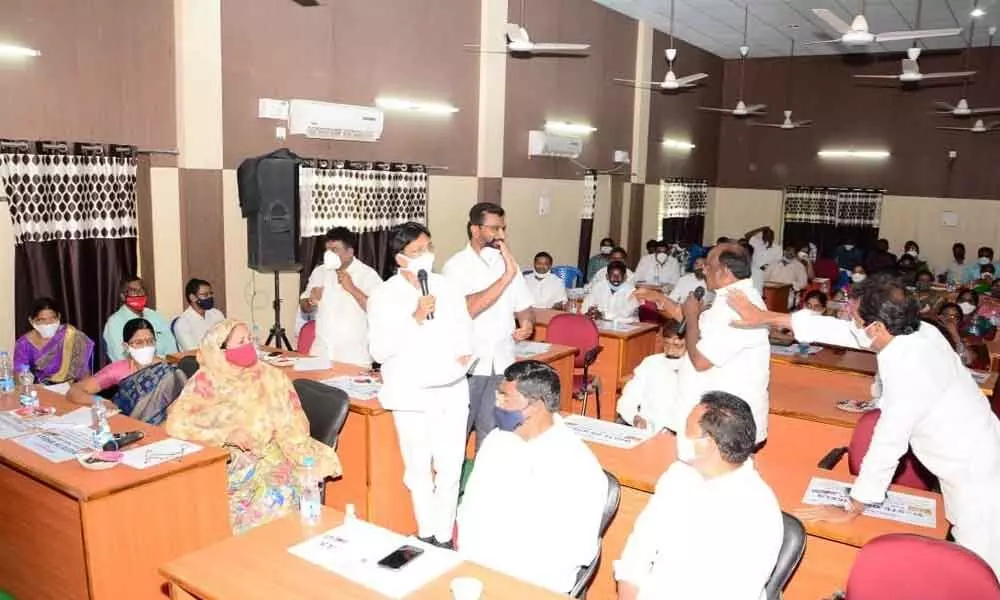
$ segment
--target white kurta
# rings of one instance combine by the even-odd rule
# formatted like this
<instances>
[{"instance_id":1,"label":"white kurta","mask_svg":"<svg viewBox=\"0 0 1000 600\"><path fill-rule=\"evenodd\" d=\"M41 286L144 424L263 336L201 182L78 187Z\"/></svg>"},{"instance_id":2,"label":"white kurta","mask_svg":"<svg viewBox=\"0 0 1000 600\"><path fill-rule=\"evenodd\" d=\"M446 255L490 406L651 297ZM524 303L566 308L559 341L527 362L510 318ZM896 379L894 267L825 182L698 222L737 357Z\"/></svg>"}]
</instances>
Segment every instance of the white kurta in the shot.
<instances>
[{"instance_id":1,"label":"white kurta","mask_svg":"<svg viewBox=\"0 0 1000 600\"><path fill-rule=\"evenodd\" d=\"M527 443L511 431L494 430L488 435L478 453L473 471L467 483L458 519L459 552L467 559L560 593L570 592L580 568L590 563L597 554L599 528L607 493L607 480L598 461L590 450L556 415L553 427Z\"/></svg>"},{"instance_id":2,"label":"white kurta","mask_svg":"<svg viewBox=\"0 0 1000 600\"><path fill-rule=\"evenodd\" d=\"M680 277L680 278L668 297L674 302L681 303L685 301L688 296L700 287L706 290L702 301L706 304L711 304L714 298L714 292L708 290L707 285L704 279L700 279L693 273L688 273Z\"/></svg>"},{"instance_id":3,"label":"white kurta","mask_svg":"<svg viewBox=\"0 0 1000 600\"><path fill-rule=\"evenodd\" d=\"M197 350L206 333L217 324L225 320L225 315L219 310L214 308L206 311L203 316L189 306L175 321L173 328L178 347L181 352Z\"/></svg>"},{"instance_id":4,"label":"white kurta","mask_svg":"<svg viewBox=\"0 0 1000 600\"><path fill-rule=\"evenodd\" d=\"M764 278L764 272L769 265L780 260L783 255L783 250L779 247L773 244L769 247L764 243L762 234L758 233L750 238L748 242L753 251L752 262L751 267L753 284L760 292L763 288Z\"/></svg>"},{"instance_id":5,"label":"white kurta","mask_svg":"<svg viewBox=\"0 0 1000 600\"><path fill-rule=\"evenodd\" d=\"M808 283L808 274L804 265L797 259L793 259L787 262L783 259L768 266L764 275L765 282L773 282L783 284L791 284L794 291L799 291L806 287Z\"/></svg>"},{"instance_id":6,"label":"white kurta","mask_svg":"<svg viewBox=\"0 0 1000 600\"><path fill-rule=\"evenodd\" d=\"M976 552L1000 575L1000 424L972 376L935 326L922 326L914 334L896 336L877 356L878 370L882 388L879 403L882 412L852 491L852 497L861 502L874 503L882 501L902 455L910 448L923 465L937 477L941 486L947 519L954 525L953 536L958 543ZM851 322L801 311L792 316L793 330L797 340L857 348Z\"/></svg>"},{"instance_id":7,"label":"white kurta","mask_svg":"<svg viewBox=\"0 0 1000 600\"><path fill-rule=\"evenodd\" d=\"M655 258L640 263L635 272L634 280L640 282L653 283L659 285L676 285L681 276L681 266L678 260L672 256L668 256L665 262L661 265Z\"/></svg>"},{"instance_id":8,"label":"white kurta","mask_svg":"<svg viewBox=\"0 0 1000 600\"><path fill-rule=\"evenodd\" d=\"M634 424L635 416L642 416L655 431L666 427L676 430L676 425L672 422L671 415L674 411L673 407L679 400L681 393L680 369L684 362L690 362L685 355L679 358L669 358L662 353L646 357L636 368L632 378L626 385L618 402L617 411L623 420L630 424Z\"/></svg>"},{"instance_id":9,"label":"white kurta","mask_svg":"<svg viewBox=\"0 0 1000 600\"><path fill-rule=\"evenodd\" d=\"M540 278L533 272L524 275L524 282L532 297L533 301L533 307L540 309L551 309L555 304L565 303L568 299L564 282L558 277L549 272Z\"/></svg>"},{"instance_id":10,"label":"white kurta","mask_svg":"<svg viewBox=\"0 0 1000 600\"><path fill-rule=\"evenodd\" d=\"M368 349L368 327L365 309L344 288L338 281L336 271L320 265L311 273L306 289L299 298L309 298L313 289L319 288L323 289L322 297L315 311L316 335L310 354L336 361L368 367L373 361ZM369 298L376 288L382 284L380 276L372 268L355 258L345 270L355 284Z\"/></svg>"},{"instance_id":11,"label":"white kurta","mask_svg":"<svg viewBox=\"0 0 1000 600\"><path fill-rule=\"evenodd\" d=\"M614 564L615 580L631 583L639 588L638 600L680 599L687 600L764 600L764 588L776 563L783 536L783 524L780 508L772 491L755 469L751 458L730 474L706 480L692 467L682 462L674 462L660 478L653 496L636 521L621 557Z\"/></svg>"},{"instance_id":12,"label":"white kurta","mask_svg":"<svg viewBox=\"0 0 1000 600\"><path fill-rule=\"evenodd\" d=\"M586 284L585 289L588 292L600 283L607 281L607 268L606 266L596 272L593 278ZM627 269L625 283L635 283L635 274L631 269Z\"/></svg>"},{"instance_id":13,"label":"white kurta","mask_svg":"<svg viewBox=\"0 0 1000 600\"><path fill-rule=\"evenodd\" d=\"M616 291L612 291L610 284L606 279L594 285L586 295L582 304L582 311L587 312L591 307L595 307L601 312L603 319L610 320L630 321L636 318L639 304L633 296L634 288L630 283L623 283Z\"/></svg>"}]
</instances>

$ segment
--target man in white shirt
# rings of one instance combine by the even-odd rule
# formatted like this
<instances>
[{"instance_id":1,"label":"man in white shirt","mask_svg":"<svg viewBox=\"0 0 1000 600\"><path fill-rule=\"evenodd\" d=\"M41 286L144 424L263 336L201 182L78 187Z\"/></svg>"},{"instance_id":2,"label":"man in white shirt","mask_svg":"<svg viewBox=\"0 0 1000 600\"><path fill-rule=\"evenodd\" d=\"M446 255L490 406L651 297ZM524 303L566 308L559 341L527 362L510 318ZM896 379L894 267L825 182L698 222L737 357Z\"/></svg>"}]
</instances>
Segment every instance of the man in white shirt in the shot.
<instances>
[{"instance_id":1,"label":"man in white shirt","mask_svg":"<svg viewBox=\"0 0 1000 600\"><path fill-rule=\"evenodd\" d=\"M225 320L224 314L219 310L215 308L214 293L209 282L192 277L185 286L185 296L189 306L176 320L173 325L173 330L180 352L197 350L206 333L216 324Z\"/></svg>"},{"instance_id":2,"label":"man in white shirt","mask_svg":"<svg viewBox=\"0 0 1000 600\"><path fill-rule=\"evenodd\" d=\"M658 241L654 249L653 258L640 263L635 272L635 280L639 282L651 283L661 286L667 285L672 286L676 285L681 275L681 267L679 261L669 254L669 245L663 241Z\"/></svg>"},{"instance_id":3,"label":"man in white shirt","mask_svg":"<svg viewBox=\"0 0 1000 600\"><path fill-rule=\"evenodd\" d=\"M543 251L535 255L533 263L534 267L533 273L524 274L524 279L533 299L533 307L537 309L561 309L567 300L566 286L562 280L551 272L553 260L550 254Z\"/></svg>"},{"instance_id":4,"label":"man in white shirt","mask_svg":"<svg viewBox=\"0 0 1000 600\"><path fill-rule=\"evenodd\" d=\"M430 232L422 225L411 222L394 227L390 234L390 249L399 268L399 272L374 290L367 303L371 354L380 364L383 382L379 395L381 405L392 412L404 465L403 481L410 491L420 539L445 547L451 546L465 446L469 396L466 373L471 361L472 345L472 327L464 294L447 278L432 272L434 258ZM422 271L427 273L428 294L423 296L418 275Z\"/></svg>"},{"instance_id":5,"label":"man in white shirt","mask_svg":"<svg viewBox=\"0 0 1000 600\"><path fill-rule=\"evenodd\" d=\"M627 265L627 253L622 247L617 247L612 250L609 263L596 272L594 276L589 280L584 289L588 292L600 283L606 281L608 277L607 272L611 263L616 262L620 262ZM632 270L626 267L626 281L632 284L635 280L635 275Z\"/></svg>"},{"instance_id":6,"label":"man in white shirt","mask_svg":"<svg viewBox=\"0 0 1000 600\"><path fill-rule=\"evenodd\" d=\"M495 203L478 203L470 210L467 231L470 240L466 248L452 256L444 266L442 273L453 281L466 296L469 314L473 320L473 344L476 363L469 381L470 394L468 432L475 430L477 450L491 430L495 428L493 408L496 389L504 371L515 359L515 342L529 339L533 333L534 323L531 295L518 266L506 242L506 226L504 209Z\"/></svg>"},{"instance_id":7,"label":"man in white shirt","mask_svg":"<svg viewBox=\"0 0 1000 600\"><path fill-rule=\"evenodd\" d=\"M587 293L582 304L582 312L589 314L594 318L616 321L631 321L635 320L639 305L639 301L632 295L635 290L634 286L626 281L626 275L627 269L624 263L616 261L609 264L607 271L607 277L593 286Z\"/></svg>"},{"instance_id":8,"label":"man in white shirt","mask_svg":"<svg viewBox=\"0 0 1000 600\"><path fill-rule=\"evenodd\" d=\"M966 261L966 246L962 243L958 242L953 245L952 251L953 253L953 259L941 273L947 283L954 285L964 285L970 281L967 279L968 265Z\"/></svg>"},{"instance_id":9,"label":"man in white shirt","mask_svg":"<svg viewBox=\"0 0 1000 600\"><path fill-rule=\"evenodd\" d=\"M560 383L557 373L549 366L537 361L525 361L508 366L498 391L495 406L497 429L490 433L478 453L473 471L468 480L458 518L459 553L467 559L559 593L568 593L573 587L579 570L590 563L597 554L600 524L607 497L607 479L598 461L582 440L563 423L559 414Z\"/></svg>"},{"instance_id":10,"label":"man in white shirt","mask_svg":"<svg viewBox=\"0 0 1000 600\"><path fill-rule=\"evenodd\" d=\"M789 307L794 306L797 293L808 285L809 280L807 271L800 258L796 254L795 246L786 246L781 259L767 266L764 273L765 282L791 285L794 293L789 295Z\"/></svg>"},{"instance_id":11,"label":"man in white shirt","mask_svg":"<svg viewBox=\"0 0 1000 600\"><path fill-rule=\"evenodd\" d=\"M636 368L632 377L625 386L616 408L620 417L625 423L641 429L656 431L666 428L676 431L679 425L671 422L672 408L682 393L681 367L685 359L686 348L683 336L679 333L680 322L668 318L661 327L664 352L646 357Z\"/></svg>"},{"instance_id":12,"label":"man in white shirt","mask_svg":"<svg viewBox=\"0 0 1000 600\"><path fill-rule=\"evenodd\" d=\"M650 239L645 243L645 254L640 258L636 268L637 273L645 265L655 260L655 252L659 240Z\"/></svg>"},{"instance_id":13,"label":"man in white shirt","mask_svg":"<svg viewBox=\"0 0 1000 600\"><path fill-rule=\"evenodd\" d=\"M677 283L671 291L668 298L677 304L681 303L698 288L705 290L703 300L706 305L711 304L714 297L714 293L707 290L707 285L705 281L705 272L706 257L697 257L693 263L693 269L691 273L687 273L680 277Z\"/></svg>"},{"instance_id":14,"label":"man in white shirt","mask_svg":"<svg viewBox=\"0 0 1000 600\"><path fill-rule=\"evenodd\" d=\"M307 313L314 313L316 322L316 338L310 350L311 355L365 367L371 366L372 359L368 347L368 324L366 314L368 297L383 281L375 270L355 258L357 235L343 227L336 227L326 234L323 264L316 267L311 274L306 288L300 298L300 309Z\"/></svg>"},{"instance_id":15,"label":"man in white shirt","mask_svg":"<svg viewBox=\"0 0 1000 600\"><path fill-rule=\"evenodd\" d=\"M619 600L765 600L764 588L775 566L783 538L782 514L774 494L755 469L751 456L755 445L755 420L749 406L739 398L724 392L708 392L691 412L684 431L677 434L677 459L660 478L653 496L636 521L621 557L614 564Z\"/></svg>"},{"instance_id":16,"label":"man in white shirt","mask_svg":"<svg viewBox=\"0 0 1000 600\"><path fill-rule=\"evenodd\" d=\"M752 262L752 281L758 291L763 291L764 273L768 266L782 259L782 249L774 245L774 231L767 225L753 230L744 234L753 253Z\"/></svg>"},{"instance_id":17,"label":"man in white shirt","mask_svg":"<svg viewBox=\"0 0 1000 600\"><path fill-rule=\"evenodd\" d=\"M910 448L919 461L939 479L944 500L946 518L952 523L955 541L978 554L1000 574L1000 467L1000 423L962 360L937 328L920 323L918 300L907 292L901 279L880 272L854 287L859 300L850 320L819 316L805 310L790 315L766 312L735 296L729 299L748 327L769 324L793 329L796 340L875 350L881 384L880 417L846 507L824 507L800 510L800 519L848 522L856 518L866 504L882 502L901 458Z\"/></svg>"}]
</instances>

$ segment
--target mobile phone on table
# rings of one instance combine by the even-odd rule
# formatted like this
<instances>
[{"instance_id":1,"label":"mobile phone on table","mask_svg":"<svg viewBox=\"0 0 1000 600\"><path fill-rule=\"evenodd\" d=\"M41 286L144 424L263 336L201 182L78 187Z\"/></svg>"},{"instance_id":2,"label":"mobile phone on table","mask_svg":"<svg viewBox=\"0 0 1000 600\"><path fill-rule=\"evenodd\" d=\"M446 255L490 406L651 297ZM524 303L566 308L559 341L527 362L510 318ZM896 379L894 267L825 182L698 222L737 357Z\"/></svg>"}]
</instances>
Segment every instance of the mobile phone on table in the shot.
<instances>
[{"instance_id":1,"label":"mobile phone on table","mask_svg":"<svg viewBox=\"0 0 1000 600\"><path fill-rule=\"evenodd\" d=\"M403 545L377 562L378 566L396 571L400 569L424 553L424 549L409 545Z\"/></svg>"}]
</instances>

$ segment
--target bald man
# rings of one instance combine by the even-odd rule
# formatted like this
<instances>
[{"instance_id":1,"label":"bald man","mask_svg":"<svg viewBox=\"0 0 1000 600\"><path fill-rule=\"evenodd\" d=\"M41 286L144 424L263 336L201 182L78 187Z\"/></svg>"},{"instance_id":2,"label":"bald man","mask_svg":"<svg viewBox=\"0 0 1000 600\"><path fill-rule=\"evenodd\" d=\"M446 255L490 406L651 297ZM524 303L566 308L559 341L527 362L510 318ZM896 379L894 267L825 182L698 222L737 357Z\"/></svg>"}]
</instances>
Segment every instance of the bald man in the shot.
<instances>
[{"instance_id":1,"label":"bald man","mask_svg":"<svg viewBox=\"0 0 1000 600\"><path fill-rule=\"evenodd\" d=\"M673 423L684 423L691 409L696 406L702 394L709 391L724 391L744 399L753 413L757 431L756 441L759 445L766 439L769 404L768 388L770 360L770 347L767 327L745 328L733 326L733 322L741 320L725 299L733 291L741 291L756 307L765 308L764 303L751 278L751 259L746 249L737 244L728 243L715 246L708 255L705 268L705 280L709 290L715 292L715 301L708 309L691 294L679 305L659 292L639 288L635 293L639 300L652 300L666 316L684 321L688 364L681 367L680 377L692 377L695 384L681 387L690 391L674 405L678 413L669 420Z\"/></svg>"}]
</instances>

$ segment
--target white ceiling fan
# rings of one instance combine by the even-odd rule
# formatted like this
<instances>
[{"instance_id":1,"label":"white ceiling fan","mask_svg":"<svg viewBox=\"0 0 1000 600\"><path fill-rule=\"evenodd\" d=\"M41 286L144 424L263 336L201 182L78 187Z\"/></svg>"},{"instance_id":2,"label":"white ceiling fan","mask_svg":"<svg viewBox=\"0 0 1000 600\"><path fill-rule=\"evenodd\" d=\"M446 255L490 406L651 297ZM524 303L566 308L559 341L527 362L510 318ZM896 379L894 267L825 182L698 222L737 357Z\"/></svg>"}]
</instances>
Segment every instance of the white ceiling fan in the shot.
<instances>
[{"instance_id":1,"label":"white ceiling fan","mask_svg":"<svg viewBox=\"0 0 1000 600\"><path fill-rule=\"evenodd\" d=\"M922 73L917 62L921 52L920 48L912 47L907 50L907 58L901 60L901 73L894 75L853 75L855 79L896 80L904 84L912 84L927 80L933 80L955 78L966 78L975 75L976 71L964 71L929 73Z\"/></svg>"},{"instance_id":2,"label":"white ceiling fan","mask_svg":"<svg viewBox=\"0 0 1000 600\"><path fill-rule=\"evenodd\" d=\"M994 121L986 125L982 119L977 119L972 127L939 126L936 128L943 130L959 131L975 133L988 133L996 131L1000 128L1000 121Z\"/></svg>"},{"instance_id":3,"label":"white ceiling fan","mask_svg":"<svg viewBox=\"0 0 1000 600\"><path fill-rule=\"evenodd\" d=\"M509 52L517 54L557 54L580 53L586 52L590 48L590 44L576 43L545 43L532 41L525 27L515 24L508 24L506 32L507 40L507 48Z\"/></svg>"},{"instance_id":4,"label":"white ceiling fan","mask_svg":"<svg viewBox=\"0 0 1000 600\"><path fill-rule=\"evenodd\" d=\"M786 130L793 130L799 128L812 126L813 120L808 120L796 121L792 119L792 109L783 111L784 119L782 123L751 123L751 125ZM793 62L795 50L795 41L792 37L790 48L788 63L786 97L786 106L791 106L793 75Z\"/></svg>"},{"instance_id":5,"label":"white ceiling fan","mask_svg":"<svg viewBox=\"0 0 1000 600\"><path fill-rule=\"evenodd\" d=\"M809 44L830 43L840 43L850 47L857 47L886 42L927 38L955 36L961 34L961 28L951 28L920 30L898 31L879 33L871 32L865 15L865 0L860 0L859 14L849 24L828 9L813 9L812 12L841 36L835 39L813 42Z\"/></svg>"},{"instance_id":6,"label":"white ceiling fan","mask_svg":"<svg viewBox=\"0 0 1000 600\"><path fill-rule=\"evenodd\" d=\"M738 100L734 108L707 107L699 106L697 110L726 113L738 118L742 118L761 115L765 114L767 105L763 104L746 104L743 97L745 78L745 62L750 50L747 42L748 38L748 33L749 3L745 8L744 35L744 40L743 44L740 48L740 75Z\"/></svg>"},{"instance_id":7,"label":"white ceiling fan","mask_svg":"<svg viewBox=\"0 0 1000 600\"><path fill-rule=\"evenodd\" d=\"M677 51L674 45L673 31L674 27L674 4L675 0L671 0L670 11L669 39L670 47L665 50L665 56L668 63L668 70L662 82L638 82L628 79L614 79L614 82L639 88L666 91L675 91L695 87L695 83L708 77L708 73L699 73L678 78L673 70L673 64L677 56Z\"/></svg>"},{"instance_id":8,"label":"white ceiling fan","mask_svg":"<svg viewBox=\"0 0 1000 600\"><path fill-rule=\"evenodd\" d=\"M966 97L966 93L968 86L968 80L963 83L963 94L957 104L953 105L947 102L941 101L934 102L937 108L936 114L944 116L951 116L959 118L981 115L1000 113L1000 106L976 108L971 108ZM997 31L997 27L993 26L988 29L989 37L987 55L987 61L985 79L989 81L990 71L990 59L992 55L991 51L993 43L993 39ZM974 20L970 28L969 44L966 51L966 57L968 62L969 50L972 46L975 24Z\"/></svg>"}]
</instances>

